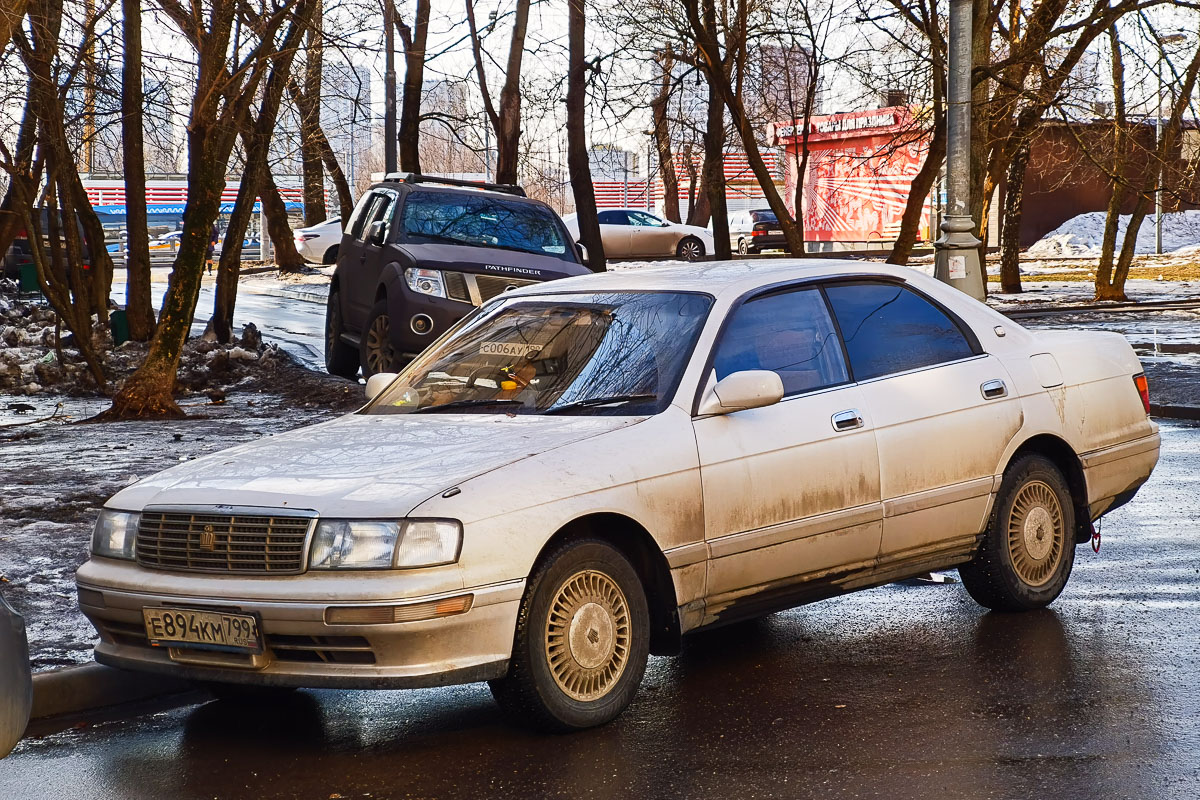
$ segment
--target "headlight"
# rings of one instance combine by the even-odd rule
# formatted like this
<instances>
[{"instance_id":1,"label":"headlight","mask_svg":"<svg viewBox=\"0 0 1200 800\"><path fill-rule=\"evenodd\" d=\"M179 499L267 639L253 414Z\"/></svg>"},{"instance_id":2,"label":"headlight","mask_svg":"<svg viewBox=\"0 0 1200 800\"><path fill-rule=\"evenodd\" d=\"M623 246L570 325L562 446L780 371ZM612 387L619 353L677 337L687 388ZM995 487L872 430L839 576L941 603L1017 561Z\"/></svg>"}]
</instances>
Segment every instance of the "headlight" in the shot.
<instances>
[{"instance_id":1,"label":"headlight","mask_svg":"<svg viewBox=\"0 0 1200 800\"><path fill-rule=\"evenodd\" d=\"M378 569L434 566L456 562L461 544L462 527L457 521L445 520L321 520L318 525L313 541L309 565L311 569Z\"/></svg>"},{"instance_id":2,"label":"headlight","mask_svg":"<svg viewBox=\"0 0 1200 800\"><path fill-rule=\"evenodd\" d=\"M442 272L438 270L415 268L407 268L404 273L406 283L412 291L422 294L438 297L447 297Z\"/></svg>"},{"instance_id":3,"label":"headlight","mask_svg":"<svg viewBox=\"0 0 1200 800\"><path fill-rule=\"evenodd\" d=\"M91 550L94 555L105 557L131 560L135 558L135 545L140 513L102 509L94 528Z\"/></svg>"}]
</instances>

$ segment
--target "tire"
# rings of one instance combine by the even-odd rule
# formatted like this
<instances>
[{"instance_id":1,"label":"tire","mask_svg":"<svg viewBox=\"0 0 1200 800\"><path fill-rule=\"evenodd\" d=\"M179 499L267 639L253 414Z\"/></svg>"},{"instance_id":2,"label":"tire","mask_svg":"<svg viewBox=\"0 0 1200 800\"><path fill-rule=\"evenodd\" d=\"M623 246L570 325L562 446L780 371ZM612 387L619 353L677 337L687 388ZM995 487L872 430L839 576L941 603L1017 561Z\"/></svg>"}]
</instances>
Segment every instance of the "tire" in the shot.
<instances>
[{"instance_id":1,"label":"tire","mask_svg":"<svg viewBox=\"0 0 1200 800\"><path fill-rule=\"evenodd\" d=\"M705 253L705 249L703 243L698 239L692 236L687 236L678 243L676 252L677 257L683 260L691 262L697 261L704 257Z\"/></svg>"},{"instance_id":2,"label":"tire","mask_svg":"<svg viewBox=\"0 0 1200 800\"><path fill-rule=\"evenodd\" d=\"M738 252L743 255L749 254L751 252L749 246L747 242L744 238L739 238L738 245Z\"/></svg>"},{"instance_id":3,"label":"tire","mask_svg":"<svg viewBox=\"0 0 1200 800\"><path fill-rule=\"evenodd\" d=\"M1003 479L982 544L973 561L959 568L965 589L980 605L998 611L1025 611L1045 607L1061 594L1071 573L1075 549L1075 514L1070 490L1060 470L1046 457L1031 455L1022 458L1010 466Z\"/></svg>"},{"instance_id":4,"label":"tire","mask_svg":"<svg viewBox=\"0 0 1200 800\"><path fill-rule=\"evenodd\" d=\"M325 253L321 262L325 265L332 265L336 264L339 250L339 245L332 245Z\"/></svg>"},{"instance_id":5,"label":"tire","mask_svg":"<svg viewBox=\"0 0 1200 800\"><path fill-rule=\"evenodd\" d=\"M645 592L633 567L621 553L605 541L586 539L567 543L554 550L531 575L520 608L508 674L503 678L489 682L493 695L510 720L520 725L550 732L566 732L602 725L620 715L633 699L644 675L649 649L649 617ZM561 622L552 626L552 616Z\"/></svg>"},{"instance_id":6,"label":"tire","mask_svg":"<svg viewBox=\"0 0 1200 800\"><path fill-rule=\"evenodd\" d=\"M368 379L374 374L386 372L397 372L401 365L401 358L390 338L390 327L391 323L386 297L376 302L368 316L361 340L359 358L363 376Z\"/></svg>"},{"instance_id":7,"label":"tire","mask_svg":"<svg viewBox=\"0 0 1200 800\"><path fill-rule=\"evenodd\" d=\"M341 336L344 331L340 301L340 294L337 288L331 287L327 303L325 335L325 362L327 370L330 374L350 379L357 377L359 367L359 355L355 348L342 340Z\"/></svg>"}]
</instances>

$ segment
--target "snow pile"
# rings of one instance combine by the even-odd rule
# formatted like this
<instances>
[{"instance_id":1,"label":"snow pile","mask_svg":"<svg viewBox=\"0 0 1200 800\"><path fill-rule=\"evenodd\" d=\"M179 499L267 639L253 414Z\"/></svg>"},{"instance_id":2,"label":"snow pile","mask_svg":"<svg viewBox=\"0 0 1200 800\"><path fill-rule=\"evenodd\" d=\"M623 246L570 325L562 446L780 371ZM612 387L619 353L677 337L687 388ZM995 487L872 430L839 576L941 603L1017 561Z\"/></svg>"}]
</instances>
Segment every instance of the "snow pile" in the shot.
<instances>
[{"instance_id":1,"label":"snow pile","mask_svg":"<svg viewBox=\"0 0 1200 800\"><path fill-rule=\"evenodd\" d=\"M1104 212L1088 212L1068 220L1029 248L1025 255L1036 258L1051 257L1092 257L1100 255L1106 216ZM1185 211L1163 214L1163 251L1182 255L1194 255L1200 248L1200 211ZM1153 215L1146 217L1138 231L1136 254L1155 253L1155 228ZM1116 245L1119 250L1131 215L1122 215L1119 220Z\"/></svg>"}]
</instances>

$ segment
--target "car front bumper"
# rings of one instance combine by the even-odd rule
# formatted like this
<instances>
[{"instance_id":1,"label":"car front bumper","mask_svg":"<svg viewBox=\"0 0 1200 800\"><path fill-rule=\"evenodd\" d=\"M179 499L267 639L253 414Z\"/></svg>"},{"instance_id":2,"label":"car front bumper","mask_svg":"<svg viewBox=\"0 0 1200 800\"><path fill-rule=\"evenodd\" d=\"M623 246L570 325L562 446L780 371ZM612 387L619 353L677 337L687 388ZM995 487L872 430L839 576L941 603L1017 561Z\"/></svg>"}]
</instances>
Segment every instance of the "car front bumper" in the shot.
<instances>
[{"instance_id":1,"label":"car front bumper","mask_svg":"<svg viewBox=\"0 0 1200 800\"><path fill-rule=\"evenodd\" d=\"M94 652L97 662L124 669L169 674L184 678L248 684L320 688L412 688L479 681L503 676L507 670L524 583L523 579L469 589L455 589L395 599L371 590L319 599L319 591L289 592L304 583L320 582L324 577L263 578L253 600L228 594L164 591L164 573L155 573L154 588L140 589L123 579L103 580L104 573L125 577L141 571L136 565L94 560L79 570L80 607L101 635ZM146 637L142 609L146 607L171 607L257 615L265 650L260 654L228 653L208 650L151 646ZM330 609L381 605L406 607L464 595L472 595L470 609L464 613L406 622L359 624L329 624L325 620ZM175 574L181 588L196 582L219 582L222 578ZM365 581L378 589L384 587L386 579ZM237 585L254 584L254 579L238 577Z\"/></svg>"}]
</instances>

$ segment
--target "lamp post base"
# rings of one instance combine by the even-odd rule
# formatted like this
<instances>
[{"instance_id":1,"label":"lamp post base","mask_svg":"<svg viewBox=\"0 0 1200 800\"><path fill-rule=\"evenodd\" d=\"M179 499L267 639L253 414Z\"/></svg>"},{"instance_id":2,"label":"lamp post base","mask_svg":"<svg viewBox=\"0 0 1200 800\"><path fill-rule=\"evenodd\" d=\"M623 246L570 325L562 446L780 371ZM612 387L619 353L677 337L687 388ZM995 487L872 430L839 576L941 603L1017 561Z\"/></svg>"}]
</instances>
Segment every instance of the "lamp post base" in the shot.
<instances>
[{"instance_id":1,"label":"lamp post base","mask_svg":"<svg viewBox=\"0 0 1200 800\"><path fill-rule=\"evenodd\" d=\"M942 237L934 243L936 251L934 277L982 302L986 298L984 273L980 261L979 252L980 240L974 236L974 223L970 216L946 216L941 225Z\"/></svg>"}]
</instances>

